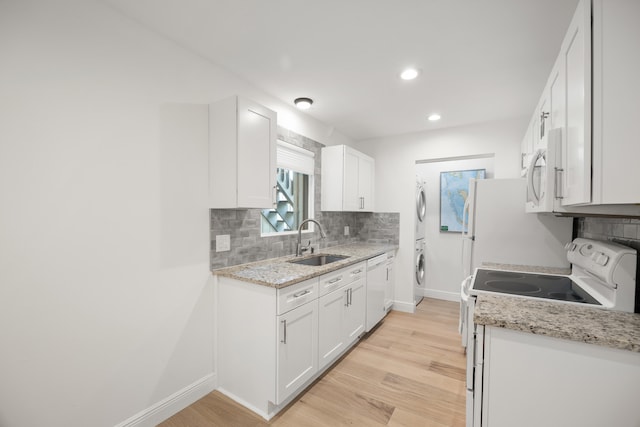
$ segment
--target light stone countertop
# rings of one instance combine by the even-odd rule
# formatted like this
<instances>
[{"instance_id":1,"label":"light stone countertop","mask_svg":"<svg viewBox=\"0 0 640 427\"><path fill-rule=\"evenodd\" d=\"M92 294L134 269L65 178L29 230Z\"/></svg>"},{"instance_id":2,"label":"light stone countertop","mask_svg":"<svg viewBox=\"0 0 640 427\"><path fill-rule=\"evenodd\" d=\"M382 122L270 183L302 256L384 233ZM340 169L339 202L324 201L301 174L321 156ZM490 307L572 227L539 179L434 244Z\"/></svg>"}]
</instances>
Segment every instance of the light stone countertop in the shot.
<instances>
[{"instance_id":1,"label":"light stone countertop","mask_svg":"<svg viewBox=\"0 0 640 427\"><path fill-rule=\"evenodd\" d=\"M474 318L475 323L490 326L598 345L640 353L640 314L616 311L550 300L525 298L500 294L491 295L483 294L477 296ZM496 264L484 263L483 267L499 269ZM512 266L507 270L518 271L534 271L530 268L518 270ZM539 269L534 272L547 272L555 274L563 274Z\"/></svg>"},{"instance_id":2,"label":"light stone countertop","mask_svg":"<svg viewBox=\"0 0 640 427\"><path fill-rule=\"evenodd\" d=\"M214 270L211 272L215 275L266 286L277 288L283 288L308 279L319 276L368 259L392 250L396 250L397 246L393 245L362 243L351 244L324 248L314 255L320 255L324 254L349 256L348 258L321 266L311 266L291 263L287 261L295 259L294 255L276 258ZM308 254L299 258L306 258L312 255Z\"/></svg>"},{"instance_id":3,"label":"light stone countertop","mask_svg":"<svg viewBox=\"0 0 640 427\"><path fill-rule=\"evenodd\" d=\"M514 271L535 273L539 273L561 275L571 275L571 268L549 267L536 266L528 265L504 264L497 263L483 262L481 268L486 268L493 269Z\"/></svg>"}]
</instances>

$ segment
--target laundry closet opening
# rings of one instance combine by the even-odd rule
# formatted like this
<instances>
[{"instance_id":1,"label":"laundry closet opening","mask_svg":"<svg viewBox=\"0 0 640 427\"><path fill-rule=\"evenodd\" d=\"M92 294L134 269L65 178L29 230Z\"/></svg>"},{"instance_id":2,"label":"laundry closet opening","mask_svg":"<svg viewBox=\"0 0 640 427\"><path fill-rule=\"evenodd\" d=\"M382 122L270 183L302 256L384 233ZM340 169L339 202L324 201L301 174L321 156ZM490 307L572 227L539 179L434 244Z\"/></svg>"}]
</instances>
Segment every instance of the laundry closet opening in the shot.
<instances>
[{"instance_id":1,"label":"laundry closet opening","mask_svg":"<svg viewBox=\"0 0 640 427\"><path fill-rule=\"evenodd\" d=\"M416 242L423 238L424 272L422 284L415 287L415 294L424 296L453 301L458 301L460 297L459 293L460 283L463 279L462 264L462 237L459 231L445 231L446 225L441 224L441 178L449 176L448 172L484 170L484 179L494 179L494 167L495 153L479 155L420 160L415 164L416 180L416 186L421 182L426 202L423 230L416 227ZM418 218L416 213L415 220L417 225Z\"/></svg>"}]
</instances>

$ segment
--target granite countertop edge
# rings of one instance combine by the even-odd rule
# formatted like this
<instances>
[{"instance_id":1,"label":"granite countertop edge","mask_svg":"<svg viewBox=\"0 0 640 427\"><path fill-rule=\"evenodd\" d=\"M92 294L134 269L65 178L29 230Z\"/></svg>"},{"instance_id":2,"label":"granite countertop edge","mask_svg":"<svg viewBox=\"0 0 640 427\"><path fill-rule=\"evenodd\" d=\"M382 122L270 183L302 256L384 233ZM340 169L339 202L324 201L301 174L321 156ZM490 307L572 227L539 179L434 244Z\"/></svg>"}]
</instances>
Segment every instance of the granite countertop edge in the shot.
<instances>
[{"instance_id":1,"label":"granite countertop edge","mask_svg":"<svg viewBox=\"0 0 640 427\"><path fill-rule=\"evenodd\" d=\"M474 321L479 324L580 342L640 353L640 314L593 308L556 302L539 301L511 296L479 295L477 299Z\"/></svg>"},{"instance_id":2,"label":"granite countertop edge","mask_svg":"<svg viewBox=\"0 0 640 427\"><path fill-rule=\"evenodd\" d=\"M321 266L311 266L292 263L288 261L295 259L296 255L291 255L213 270L212 274L221 277L225 277L241 281L281 289L312 278L317 277L366 260L393 250L397 250L399 246L390 244L356 243L323 248L314 255L321 255L326 254L347 256L348 258ZM310 256L306 255L302 258Z\"/></svg>"},{"instance_id":3,"label":"granite countertop edge","mask_svg":"<svg viewBox=\"0 0 640 427\"><path fill-rule=\"evenodd\" d=\"M478 324L580 342L640 353L640 314L624 312L553 301L533 299L507 295L483 295L478 295L474 315L474 322ZM483 267L524 271L551 272L532 269L527 265L520 270L515 266L498 265L486 263ZM562 274L559 270L556 274Z\"/></svg>"}]
</instances>

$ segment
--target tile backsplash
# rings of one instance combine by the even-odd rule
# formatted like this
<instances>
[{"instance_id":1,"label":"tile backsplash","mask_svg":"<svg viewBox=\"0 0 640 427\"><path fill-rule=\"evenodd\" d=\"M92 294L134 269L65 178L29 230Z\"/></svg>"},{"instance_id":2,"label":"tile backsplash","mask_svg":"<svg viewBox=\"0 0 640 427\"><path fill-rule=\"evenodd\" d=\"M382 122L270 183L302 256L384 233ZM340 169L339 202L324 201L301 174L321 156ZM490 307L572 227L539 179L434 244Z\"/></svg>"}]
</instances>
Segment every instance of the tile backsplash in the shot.
<instances>
[{"instance_id":1,"label":"tile backsplash","mask_svg":"<svg viewBox=\"0 0 640 427\"><path fill-rule=\"evenodd\" d=\"M640 252L640 219L634 218L608 218L586 217L584 218L578 218L577 225L577 236L599 240L610 240L632 247Z\"/></svg>"},{"instance_id":2,"label":"tile backsplash","mask_svg":"<svg viewBox=\"0 0 640 427\"><path fill-rule=\"evenodd\" d=\"M277 235L261 237L260 224L261 209L210 209L211 269L215 269L293 254L295 253L297 234ZM314 152L315 156L314 174L315 194L314 219L321 223L327 235L327 239L320 239L319 232L302 234L302 242L312 241L312 245L318 249L360 241L372 243L380 243L399 244L399 213L324 212L320 211L321 189L321 150L324 145L288 130L278 127L278 139ZM230 235L231 251L216 252L216 235ZM349 236L344 236L344 227L349 225Z\"/></svg>"},{"instance_id":3,"label":"tile backsplash","mask_svg":"<svg viewBox=\"0 0 640 427\"><path fill-rule=\"evenodd\" d=\"M277 235L260 237L260 209L211 209L211 268L216 269L271 258L294 254L297 240L297 234ZM328 247L360 241L372 243L386 243L398 245L399 241L399 213L322 212L314 216L322 225L327 235L327 239L320 239L319 232L309 233L304 233L301 238L304 243L311 239L313 247L320 249ZM224 252L216 252L215 236L229 234L231 238L231 250ZM345 226L349 226L350 236L343 236Z\"/></svg>"}]
</instances>

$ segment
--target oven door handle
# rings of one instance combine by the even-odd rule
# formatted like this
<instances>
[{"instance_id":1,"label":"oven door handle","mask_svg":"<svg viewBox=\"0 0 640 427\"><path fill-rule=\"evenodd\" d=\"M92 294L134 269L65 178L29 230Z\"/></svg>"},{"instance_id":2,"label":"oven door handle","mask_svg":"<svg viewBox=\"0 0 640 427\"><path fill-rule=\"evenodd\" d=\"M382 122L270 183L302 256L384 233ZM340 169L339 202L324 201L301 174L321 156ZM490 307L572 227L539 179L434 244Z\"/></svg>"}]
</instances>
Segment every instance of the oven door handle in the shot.
<instances>
[{"instance_id":1,"label":"oven door handle","mask_svg":"<svg viewBox=\"0 0 640 427\"><path fill-rule=\"evenodd\" d=\"M469 297L469 287L473 276L468 276L461 284L461 292L460 290L461 299L458 330L459 334L463 334L463 325L468 322L466 318L467 314L467 308ZM467 328L470 326L466 324Z\"/></svg>"},{"instance_id":2,"label":"oven door handle","mask_svg":"<svg viewBox=\"0 0 640 427\"><path fill-rule=\"evenodd\" d=\"M469 276L465 279L464 280L461 285L461 297L462 301L466 303L468 300L470 295L471 283L473 278L472 274L471 276Z\"/></svg>"}]
</instances>

